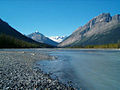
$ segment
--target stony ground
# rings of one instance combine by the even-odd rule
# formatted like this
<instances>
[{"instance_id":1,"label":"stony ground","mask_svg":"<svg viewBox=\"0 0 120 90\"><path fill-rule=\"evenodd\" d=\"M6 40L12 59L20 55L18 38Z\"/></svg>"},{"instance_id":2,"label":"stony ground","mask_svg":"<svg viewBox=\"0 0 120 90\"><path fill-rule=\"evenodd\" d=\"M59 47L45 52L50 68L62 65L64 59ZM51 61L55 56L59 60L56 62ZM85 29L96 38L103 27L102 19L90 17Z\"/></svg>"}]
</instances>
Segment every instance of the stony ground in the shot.
<instances>
[{"instance_id":1,"label":"stony ground","mask_svg":"<svg viewBox=\"0 0 120 90\"><path fill-rule=\"evenodd\" d=\"M70 87L67 86L61 83L57 80L55 80L51 79L49 75L44 73L39 69L37 68L33 68L33 65L36 60L47 59L55 59L55 57L54 56L50 56L46 54L40 53L31 52L15 51L0 51L0 90L74 90L74 88Z\"/></svg>"}]
</instances>

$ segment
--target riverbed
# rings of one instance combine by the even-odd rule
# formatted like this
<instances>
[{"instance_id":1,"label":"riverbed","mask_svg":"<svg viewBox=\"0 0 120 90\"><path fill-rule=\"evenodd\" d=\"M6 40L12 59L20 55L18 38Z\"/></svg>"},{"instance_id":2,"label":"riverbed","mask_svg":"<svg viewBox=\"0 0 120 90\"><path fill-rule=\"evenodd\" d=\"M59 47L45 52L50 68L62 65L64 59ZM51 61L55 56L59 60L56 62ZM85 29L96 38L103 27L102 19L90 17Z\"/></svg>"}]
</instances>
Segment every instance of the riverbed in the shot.
<instances>
[{"instance_id":1,"label":"riverbed","mask_svg":"<svg viewBox=\"0 0 120 90\"><path fill-rule=\"evenodd\" d=\"M120 77L119 79L120 73L120 50L118 49L68 49L1 49L0 52L0 67L1 71L0 75L2 76L0 80L0 89L6 89L4 90L15 89L44 89L52 89L61 90L59 89L66 90L72 90L76 88L76 89L81 90L120 90Z\"/></svg>"},{"instance_id":2,"label":"riverbed","mask_svg":"<svg viewBox=\"0 0 120 90\"><path fill-rule=\"evenodd\" d=\"M49 54L57 57L57 59L55 60L44 60L36 62L36 67L40 67L43 71L50 74L52 78L54 78L60 80L62 83L69 84L72 86L76 87L77 89L88 90L120 90L120 54L120 50L116 49L107 50L101 49L95 50L97 49L58 49L56 50L52 50Z\"/></svg>"},{"instance_id":3,"label":"riverbed","mask_svg":"<svg viewBox=\"0 0 120 90\"><path fill-rule=\"evenodd\" d=\"M41 68L34 67L35 62L42 60L55 60L55 57L48 54L49 50L27 49L0 49L0 90L76 90L76 89L70 86L66 86L66 85L60 82L56 79L52 79L49 74L47 74L41 70Z\"/></svg>"}]
</instances>

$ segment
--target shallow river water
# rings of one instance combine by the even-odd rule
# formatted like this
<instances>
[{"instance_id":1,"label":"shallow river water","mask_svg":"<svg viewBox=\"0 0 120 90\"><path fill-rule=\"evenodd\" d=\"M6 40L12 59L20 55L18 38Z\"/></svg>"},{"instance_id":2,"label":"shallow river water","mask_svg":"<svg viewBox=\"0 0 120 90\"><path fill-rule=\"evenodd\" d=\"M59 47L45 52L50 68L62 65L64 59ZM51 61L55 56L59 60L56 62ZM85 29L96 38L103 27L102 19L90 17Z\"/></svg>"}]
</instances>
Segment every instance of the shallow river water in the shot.
<instances>
[{"instance_id":1,"label":"shallow river water","mask_svg":"<svg viewBox=\"0 0 120 90\"><path fill-rule=\"evenodd\" d=\"M49 53L52 55L57 56L57 59L55 60L42 60L37 62L37 66L41 68L44 72L49 73L50 73L52 78L56 78L60 80L62 82L73 86L79 89L84 90L120 90L120 50L100 50L74 49L60 49L58 50L54 50Z\"/></svg>"}]
</instances>

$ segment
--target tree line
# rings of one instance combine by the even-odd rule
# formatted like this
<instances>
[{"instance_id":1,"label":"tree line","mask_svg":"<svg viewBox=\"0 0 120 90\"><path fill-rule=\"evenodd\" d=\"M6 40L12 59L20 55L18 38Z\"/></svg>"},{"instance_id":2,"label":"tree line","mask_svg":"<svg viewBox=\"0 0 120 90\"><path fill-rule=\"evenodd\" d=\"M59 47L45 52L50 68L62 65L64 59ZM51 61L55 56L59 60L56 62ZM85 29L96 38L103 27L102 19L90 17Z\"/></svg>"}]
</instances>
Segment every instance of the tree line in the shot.
<instances>
[{"instance_id":1,"label":"tree line","mask_svg":"<svg viewBox=\"0 0 120 90\"><path fill-rule=\"evenodd\" d=\"M67 47L70 48L120 48L120 41L119 39L117 43L113 43L100 45L89 45L83 46L81 45L82 46L77 46Z\"/></svg>"},{"instance_id":2,"label":"tree line","mask_svg":"<svg viewBox=\"0 0 120 90\"><path fill-rule=\"evenodd\" d=\"M36 48L41 46L39 44L31 43L21 40L11 36L4 34L0 34L0 48L33 48L37 47Z\"/></svg>"}]
</instances>

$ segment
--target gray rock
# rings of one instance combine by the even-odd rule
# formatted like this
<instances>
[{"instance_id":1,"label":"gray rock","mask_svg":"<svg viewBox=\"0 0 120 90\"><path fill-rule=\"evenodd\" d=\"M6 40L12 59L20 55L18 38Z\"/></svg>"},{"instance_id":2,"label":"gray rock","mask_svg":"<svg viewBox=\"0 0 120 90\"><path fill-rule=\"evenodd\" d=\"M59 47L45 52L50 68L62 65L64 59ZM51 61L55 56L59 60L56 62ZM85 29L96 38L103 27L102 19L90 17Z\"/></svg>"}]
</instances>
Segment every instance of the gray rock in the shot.
<instances>
[{"instance_id":1,"label":"gray rock","mask_svg":"<svg viewBox=\"0 0 120 90\"><path fill-rule=\"evenodd\" d=\"M32 52L18 53L20 52L1 52L0 50L0 60L1 64L0 65L1 69L0 76L3 78L0 78L0 90L20 90L18 89L27 90L54 90L52 89L59 90L72 90L72 87L66 86L63 84L58 82L58 80L55 80L51 78L48 74L46 74L38 68L33 68L34 62L39 59L52 59L52 56L50 56L46 54L35 54L32 58L30 57ZM75 90L74 88L73 90ZM42 56L44 57L41 57Z\"/></svg>"},{"instance_id":2,"label":"gray rock","mask_svg":"<svg viewBox=\"0 0 120 90\"><path fill-rule=\"evenodd\" d=\"M44 43L55 46L59 45L58 44L58 43L52 40L40 33L38 32L34 32L36 33L29 34L28 37L34 40L39 42Z\"/></svg>"},{"instance_id":3,"label":"gray rock","mask_svg":"<svg viewBox=\"0 0 120 90\"><path fill-rule=\"evenodd\" d=\"M58 45L59 47L72 46L77 46L84 45L82 46L89 45L97 45L102 44L115 43L119 42L117 41L120 40L120 16L119 14L114 16L112 16L108 13L104 13L100 15L96 17L95 17L86 24L83 26L74 31L71 35Z\"/></svg>"}]
</instances>

